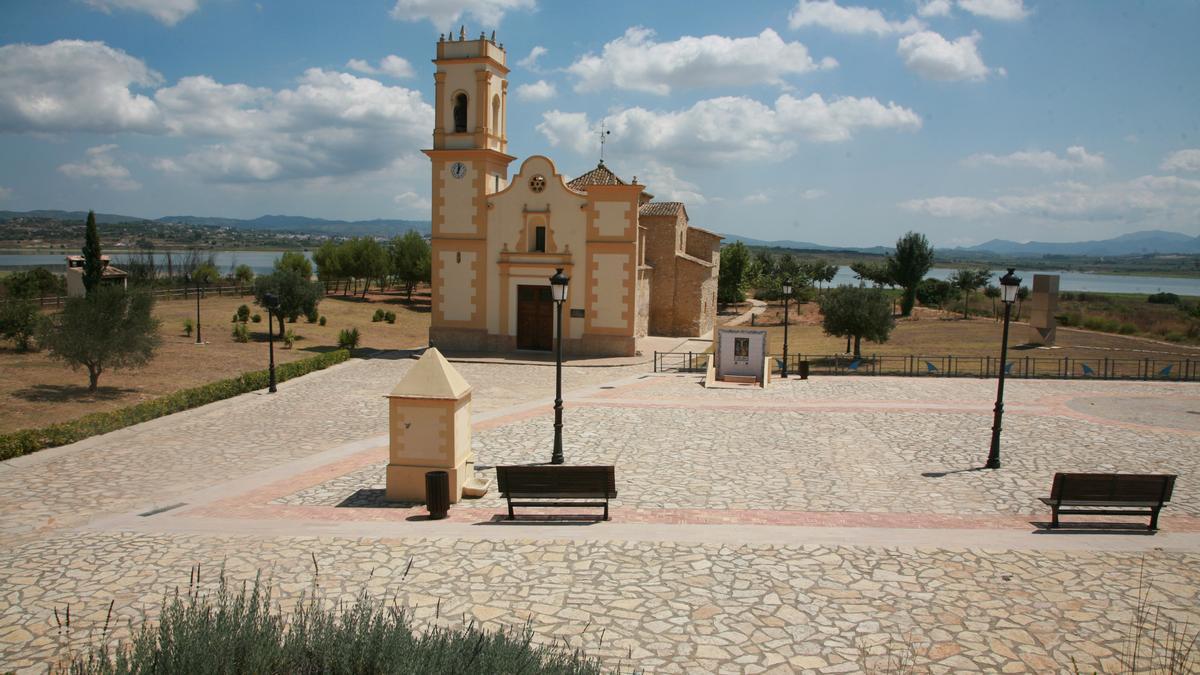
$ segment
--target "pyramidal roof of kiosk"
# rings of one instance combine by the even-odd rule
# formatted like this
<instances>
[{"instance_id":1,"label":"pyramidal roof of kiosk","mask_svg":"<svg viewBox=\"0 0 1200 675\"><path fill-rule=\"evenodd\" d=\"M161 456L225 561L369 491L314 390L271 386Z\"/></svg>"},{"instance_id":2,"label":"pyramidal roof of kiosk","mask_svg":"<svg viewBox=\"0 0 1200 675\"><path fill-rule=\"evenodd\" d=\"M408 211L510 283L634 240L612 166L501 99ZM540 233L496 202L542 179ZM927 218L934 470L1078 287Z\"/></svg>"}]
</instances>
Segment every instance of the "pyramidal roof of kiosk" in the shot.
<instances>
[{"instance_id":1,"label":"pyramidal roof of kiosk","mask_svg":"<svg viewBox=\"0 0 1200 675\"><path fill-rule=\"evenodd\" d=\"M445 399L457 399L471 391L471 387L436 348L429 348L390 393L390 397L407 397Z\"/></svg>"}]
</instances>

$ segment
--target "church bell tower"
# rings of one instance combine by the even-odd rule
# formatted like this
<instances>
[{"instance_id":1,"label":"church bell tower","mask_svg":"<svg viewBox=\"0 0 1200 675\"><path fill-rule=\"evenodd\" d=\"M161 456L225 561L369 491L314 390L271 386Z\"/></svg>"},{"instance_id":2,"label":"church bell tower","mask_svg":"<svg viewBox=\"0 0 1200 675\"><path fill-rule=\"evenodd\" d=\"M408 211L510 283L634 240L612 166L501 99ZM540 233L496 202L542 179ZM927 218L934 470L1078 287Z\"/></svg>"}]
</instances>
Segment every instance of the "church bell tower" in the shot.
<instances>
[{"instance_id":1,"label":"church bell tower","mask_svg":"<svg viewBox=\"0 0 1200 675\"><path fill-rule=\"evenodd\" d=\"M465 28L456 36L440 36L435 63L435 117L432 149L423 151L431 160L432 188L432 262L431 281L432 295L430 343L446 349L470 350L483 348L487 332L485 305L487 296L486 262L488 205L486 197L507 187L508 166L515 158L507 154L506 119L507 76L506 53L502 45L480 32L479 39L467 39Z\"/></svg>"}]
</instances>

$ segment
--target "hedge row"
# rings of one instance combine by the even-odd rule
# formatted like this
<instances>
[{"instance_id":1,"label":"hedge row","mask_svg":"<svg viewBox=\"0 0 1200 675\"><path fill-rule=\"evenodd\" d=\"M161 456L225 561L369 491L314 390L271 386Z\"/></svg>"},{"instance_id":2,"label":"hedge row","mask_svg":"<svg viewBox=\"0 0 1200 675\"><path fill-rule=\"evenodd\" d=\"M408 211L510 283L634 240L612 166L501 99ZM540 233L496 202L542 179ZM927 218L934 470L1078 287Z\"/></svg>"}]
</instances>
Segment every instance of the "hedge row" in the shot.
<instances>
[{"instance_id":1,"label":"hedge row","mask_svg":"<svg viewBox=\"0 0 1200 675\"><path fill-rule=\"evenodd\" d=\"M94 413L67 422L0 435L0 460L32 453L45 448L64 445L171 414L268 387L269 381L268 370L241 373L238 377L213 382L197 387L181 390L165 396L115 410ZM277 366L277 380L282 382L346 361L351 353L345 349L328 352Z\"/></svg>"}]
</instances>

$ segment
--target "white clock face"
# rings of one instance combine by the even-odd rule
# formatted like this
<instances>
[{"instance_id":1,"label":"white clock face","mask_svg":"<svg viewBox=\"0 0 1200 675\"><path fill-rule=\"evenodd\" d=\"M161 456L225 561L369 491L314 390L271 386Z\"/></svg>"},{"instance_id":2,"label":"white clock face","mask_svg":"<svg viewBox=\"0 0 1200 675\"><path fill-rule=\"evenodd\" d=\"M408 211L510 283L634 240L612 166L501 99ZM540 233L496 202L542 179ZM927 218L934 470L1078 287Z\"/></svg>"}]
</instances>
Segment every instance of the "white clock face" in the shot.
<instances>
[{"instance_id":1,"label":"white clock face","mask_svg":"<svg viewBox=\"0 0 1200 675\"><path fill-rule=\"evenodd\" d=\"M461 179L466 174L467 168L465 164L461 162L454 162L449 169L452 176L457 179Z\"/></svg>"}]
</instances>

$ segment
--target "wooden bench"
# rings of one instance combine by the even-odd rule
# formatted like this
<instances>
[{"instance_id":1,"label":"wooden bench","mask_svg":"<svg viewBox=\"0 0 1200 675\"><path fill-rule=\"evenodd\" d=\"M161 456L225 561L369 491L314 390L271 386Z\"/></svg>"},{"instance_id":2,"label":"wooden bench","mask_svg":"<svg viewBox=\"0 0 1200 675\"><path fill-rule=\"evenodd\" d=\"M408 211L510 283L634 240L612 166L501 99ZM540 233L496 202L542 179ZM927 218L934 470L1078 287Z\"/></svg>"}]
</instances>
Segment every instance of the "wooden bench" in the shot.
<instances>
[{"instance_id":1,"label":"wooden bench","mask_svg":"<svg viewBox=\"0 0 1200 675\"><path fill-rule=\"evenodd\" d=\"M531 466L497 466L498 491L508 502L508 520L514 519L514 507L542 506L561 507L592 507L604 509L603 520L609 520L608 500L617 496L614 466L585 466L535 465ZM558 501L563 499L582 500L605 500L601 501Z\"/></svg>"},{"instance_id":2,"label":"wooden bench","mask_svg":"<svg viewBox=\"0 0 1200 675\"><path fill-rule=\"evenodd\" d=\"M1125 515L1150 517L1149 531L1156 530L1159 511L1171 498L1176 475L1139 474L1056 473L1053 482L1051 496L1040 500L1052 508L1052 528L1059 527L1059 514L1074 515Z\"/></svg>"}]
</instances>

